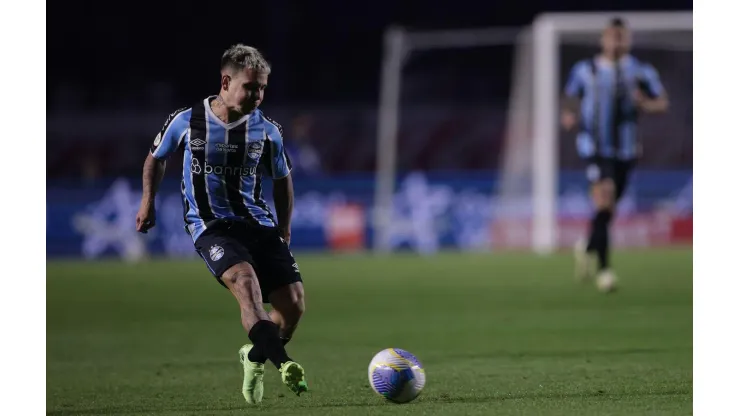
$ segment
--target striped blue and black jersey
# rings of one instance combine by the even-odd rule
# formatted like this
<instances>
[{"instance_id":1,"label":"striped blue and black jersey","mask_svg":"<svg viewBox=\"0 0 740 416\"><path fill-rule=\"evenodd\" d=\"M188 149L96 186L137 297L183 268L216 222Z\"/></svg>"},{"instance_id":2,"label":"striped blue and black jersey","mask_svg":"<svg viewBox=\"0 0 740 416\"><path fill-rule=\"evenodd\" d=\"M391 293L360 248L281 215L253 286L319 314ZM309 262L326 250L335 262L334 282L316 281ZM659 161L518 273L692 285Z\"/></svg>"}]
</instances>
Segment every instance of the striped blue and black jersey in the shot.
<instances>
[{"instance_id":1,"label":"striped blue and black jersey","mask_svg":"<svg viewBox=\"0 0 740 416\"><path fill-rule=\"evenodd\" d=\"M584 158L596 156L626 160L636 159L640 154L640 145L638 141L637 130L638 113L632 94L637 88L650 98L655 98L663 94L663 87L658 74L654 67L641 61L630 55L626 55L616 63L600 58L596 58L579 61L573 66L565 87L565 96L581 98L580 119L580 126L576 144L579 155Z\"/></svg>"},{"instance_id":2,"label":"striped blue and black jersey","mask_svg":"<svg viewBox=\"0 0 740 416\"><path fill-rule=\"evenodd\" d=\"M281 126L267 117L258 109L236 121L226 124L214 114L210 106L213 96L205 99L192 107L178 110L170 115L152 145L151 154L155 159L164 159L181 148L184 152L181 187L185 227L195 242L212 221L220 219L231 219L244 221L254 225L275 226L276 222L262 195L262 175L266 174L273 179L285 178L291 172L291 163L284 149Z\"/></svg>"}]
</instances>

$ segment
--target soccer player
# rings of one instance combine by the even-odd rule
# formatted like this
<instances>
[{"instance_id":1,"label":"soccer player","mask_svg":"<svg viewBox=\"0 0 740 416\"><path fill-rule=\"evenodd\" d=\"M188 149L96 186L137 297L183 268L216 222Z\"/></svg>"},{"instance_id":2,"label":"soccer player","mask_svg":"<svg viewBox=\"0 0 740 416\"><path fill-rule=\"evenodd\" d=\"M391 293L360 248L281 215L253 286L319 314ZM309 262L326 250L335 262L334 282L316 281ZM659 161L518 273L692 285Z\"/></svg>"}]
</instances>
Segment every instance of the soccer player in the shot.
<instances>
[{"instance_id":1,"label":"soccer player","mask_svg":"<svg viewBox=\"0 0 740 416\"><path fill-rule=\"evenodd\" d=\"M243 346L238 352L244 369L243 395L248 403L254 404L262 401L264 365L268 359L278 368L283 382L297 395L307 390L304 369L287 355L285 345L290 339L304 310L304 294L301 275L289 247L293 194L291 163L284 150L281 126L263 114L258 108L263 99L271 68L259 51L252 47L239 44L227 49L221 59L220 94L208 97L189 108L177 110L169 116L155 139L143 167L143 196L136 220L136 229L144 234L155 225L155 195L161 182L167 157L181 148L184 152L181 188L185 229L192 239L196 250L218 282L231 292L239 304L242 324L252 343ZM276 216L269 209L262 195L263 173L272 178ZM262 303L271 303L272 309L268 315Z\"/></svg>"},{"instance_id":2,"label":"soccer player","mask_svg":"<svg viewBox=\"0 0 740 416\"><path fill-rule=\"evenodd\" d=\"M616 205L627 187L629 176L642 152L637 136L638 114L643 113L655 113L667 111L668 100L656 69L630 54L630 32L621 19L613 19L601 33L601 53L592 58L581 60L573 66L565 87L565 98L561 120L563 127L568 130L578 127L576 143L578 154L586 163L586 175L591 184L591 197L596 211L591 222L589 239L578 243L575 250L577 276L581 279L593 278L593 254L598 258L598 269L596 273L596 284L600 289L609 291L615 288L616 276L609 266L609 229Z\"/></svg>"}]
</instances>

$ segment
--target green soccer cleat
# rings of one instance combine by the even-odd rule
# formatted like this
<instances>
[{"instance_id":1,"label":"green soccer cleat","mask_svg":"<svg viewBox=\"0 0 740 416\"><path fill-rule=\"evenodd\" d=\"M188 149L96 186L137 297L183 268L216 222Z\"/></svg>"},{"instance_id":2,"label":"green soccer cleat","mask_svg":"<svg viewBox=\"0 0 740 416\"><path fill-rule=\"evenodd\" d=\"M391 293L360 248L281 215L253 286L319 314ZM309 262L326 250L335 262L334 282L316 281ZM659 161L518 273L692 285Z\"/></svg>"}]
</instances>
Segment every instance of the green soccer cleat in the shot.
<instances>
[{"instance_id":1,"label":"green soccer cleat","mask_svg":"<svg viewBox=\"0 0 740 416\"><path fill-rule=\"evenodd\" d=\"M239 351L239 356L244 369L244 378L242 392L245 399L249 404L259 404L262 400L264 392L263 375L264 377L264 364L249 361L248 356L249 351L254 347L250 344L245 344Z\"/></svg>"},{"instance_id":2,"label":"green soccer cleat","mask_svg":"<svg viewBox=\"0 0 740 416\"><path fill-rule=\"evenodd\" d=\"M300 396L301 393L308 391L307 384L305 380L305 373L303 368L297 363L292 361L289 361L282 364L279 370L283 383L295 393Z\"/></svg>"}]
</instances>

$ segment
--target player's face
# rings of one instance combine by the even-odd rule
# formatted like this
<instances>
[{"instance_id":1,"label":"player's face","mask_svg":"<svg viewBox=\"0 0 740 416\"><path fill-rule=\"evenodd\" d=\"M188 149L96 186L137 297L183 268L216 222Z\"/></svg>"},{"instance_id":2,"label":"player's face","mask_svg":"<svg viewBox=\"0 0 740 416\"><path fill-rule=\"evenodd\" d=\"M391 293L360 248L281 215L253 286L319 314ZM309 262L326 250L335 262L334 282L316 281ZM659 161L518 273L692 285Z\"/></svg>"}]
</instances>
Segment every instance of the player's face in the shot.
<instances>
[{"instance_id":1,"label":"player's face","mask_svg":"<svg viewBox=\"0 0 740 416\"><path fill-rule=\"evenodd\" d=\"M250 69L244 69L233 74L229 87L230 104L239 109L245 114L252 112L263 102L265 88L267 87L268 78L267 74Z\"/></svg>"},{"instance_id":2,"label":"player's face","mask_svg":"<svg viewBox=\"0 0 740 416\"><path fill-rule=\"evenodd\" d=\"M630 34L626 28L622 27L609 27L602 33L602 46L604 53L618 57L623 55L629 52L631 43Z\"/></svg>"}]
</instances>

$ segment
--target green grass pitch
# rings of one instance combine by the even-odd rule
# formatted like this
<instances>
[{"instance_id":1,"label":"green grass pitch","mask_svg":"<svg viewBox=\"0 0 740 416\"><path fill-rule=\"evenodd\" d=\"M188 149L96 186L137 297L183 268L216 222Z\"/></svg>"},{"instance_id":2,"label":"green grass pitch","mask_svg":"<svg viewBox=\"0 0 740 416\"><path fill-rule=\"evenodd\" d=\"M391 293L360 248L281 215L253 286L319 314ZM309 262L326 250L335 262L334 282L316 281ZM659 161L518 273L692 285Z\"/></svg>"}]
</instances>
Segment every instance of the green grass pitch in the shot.
<instances>
[{"instance_id":1,"label":"green grass pitch","mask_svg":"<svg viewBox=\"0 0 740 416\"><path fill-rule=\"evenodd\" d=\"M427 258L404 254L386 258L297 254L307 291L307 312L287 352L306 369L310 392L297 398L280 383L277 371L268 363L263 404L257 410L247 406L241 395L241 369L236 351L248 340L240 324L238 308L230 294L213 280L202 262L155 262L133 265L111 262L47 262L47 413L51 415L302 415L687 415L692 413L692 255L690 249L617 252L614 257L622 289L611 295L598 294L592 285L578 284L573 280L569 255L540 258L525 254L442 254ZM421 397L408 405L386 403L368 386L367 367L374 353L388 347L404 348L417 355L427 370L427 385Z\"/></svg>"}]
</instances>

